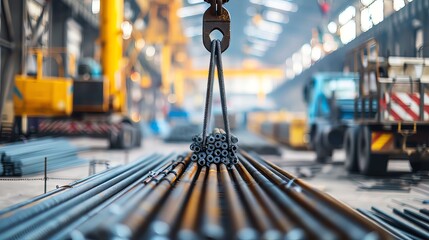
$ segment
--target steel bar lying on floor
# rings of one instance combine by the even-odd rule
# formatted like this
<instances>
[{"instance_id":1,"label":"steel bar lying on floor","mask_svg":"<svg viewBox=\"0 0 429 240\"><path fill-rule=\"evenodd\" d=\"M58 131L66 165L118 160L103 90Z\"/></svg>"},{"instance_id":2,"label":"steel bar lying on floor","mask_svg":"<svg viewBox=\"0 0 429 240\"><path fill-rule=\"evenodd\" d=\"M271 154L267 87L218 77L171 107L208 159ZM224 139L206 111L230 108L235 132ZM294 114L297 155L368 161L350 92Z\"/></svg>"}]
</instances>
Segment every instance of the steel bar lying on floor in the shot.
<instances>
[{"instance_id":1,"label":"steel bar lying on floor","mask_svg":"<svg viewBox=\"0 0 429 240\"><path fill-rule=\"evenodd\" d=\"M44 171L45 167L45 157L47 161L47 169L48 171L85 164L87 161L78 157L78 152L84 150L84 148L79 148L72 145L67 140L60 138L46 138L39 140L31 140L27 142L15 143L0 147L0 163L1 161L0 175L9 176L21 176L39 173Z\"/></svg>"},{"instance_id":2,"label":"steel bar lying on floor","mask_svg":"<svg viewBox=\"0 0 429 240\"><path fill-rule=\"evenodd\" d=\"M275 165L253 154L241 151L239 163L229 168L222 164L218 165L200 166L191 160L192 153L163 155L154 154L86 180L68 189L29 204L20 205L0 216L0 239L159 239L297 239L394 239L389 233L354 210L349 208L323 193L319 192Z\"/></svg>"},{"instance_id":3,"label":"steel bar lying on floor","mask_svg":"<svg viewBox=\"0 0 429 240\"><path fill-rule=\"evenodd\" d=\"M372 207L370 211L362 209L358 209L359 213L360 212L369 218L377 222L393 235L400 239L429 239L429 210L424 208L419 208L410 203L407 203L396 200L391 200L396 204L400 205L403 209L397 208L392 208L393 215L388 213L389 212L383 210L376 207Z\"/></svg>"}]
</instances>

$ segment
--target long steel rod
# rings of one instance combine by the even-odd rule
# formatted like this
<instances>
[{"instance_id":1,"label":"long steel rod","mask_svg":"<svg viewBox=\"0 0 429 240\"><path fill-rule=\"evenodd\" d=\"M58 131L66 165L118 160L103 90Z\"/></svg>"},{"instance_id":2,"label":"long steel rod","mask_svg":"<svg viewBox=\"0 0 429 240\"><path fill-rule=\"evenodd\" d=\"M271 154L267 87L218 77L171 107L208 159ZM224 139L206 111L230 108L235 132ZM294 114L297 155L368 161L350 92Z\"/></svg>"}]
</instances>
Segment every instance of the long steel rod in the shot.
<instances>
[{"instance_id":1,"label":"long steel rod","mask_svg":"<svg viewBox=\"0 0 429 240\"><path fill-rule=\"evenodd\" d=\"M313 209L315 213L321 214L320 216L328 218L328 222L337 227L338 230L344 234L349 235L348 238L365 238L365 235L370 234L364 229L371 229L376 232L383 233L383 230L378 226L367 221L360 215L350 208L343 204L340 204L337 200L326 194L322 193L315 188L311 187L300 179L295 177L289 173L272 163L263 159L258 156L255 157L269 169L274 170L273 173L282 175L287 179L293 180L287 183L288 188L292 186L299 186L299 188L304 190L308 196L304 198L309 200L313 198L317 199L316 201L312 200L316 205L319 205L317 209ZM249 153L241 152L250 160L255 161ZM290 191L291 194L299 199L302 195L297 195L294 191ZM307 206L311 208L313 204L312 204L306 200L303 200L307 202ZM388 235L384 235L380 237L388 238ZM336 213L339 212L344 213L340 215Z\"/></svg>"},{"instance_id":2,"label":"long steel rod","mask_svg":"<svg viewBox=\"0 0 429 240\"><path fill-rule=\"evenodd\" d=\"M203 203L202 200L205 184L207 173L207 167L203 166L200 170L199 174L193 184L194 186L190 197L182 218L181 221L180 229L177 235L178 238L183 240L192 239L198 239L198 231L197 229L199 224L199 220L201 219L199 212L202 211L202 207Z\"/></svg>"},{"instance_id":3,"label":"long steel rod","mask_svg":"<svg viewBox=\"0 0 429 240\"><path fill-rule=\"evenodd\" d=\"M186 172L176 188L175 188L153 222L152 221L150 232L150 238L161 237L169 238L170 237L175 226L175 222L180 213L185 207L187 205L186 200L192 185L191 186L192 181L196 175L198 168L197 163L192 163L189 170Z\"/></svg>"},{"instance_id":4,"label":"long steel rod","mask_svg":"<svg viewBox=\"0 0 429 240\"><path fill-rule=\"evenodd\" d=\"M126 178L125 177L138 171L140 166L143 167L148 162L149 162L155 158L148 158L143 161L139 161L138 164L133 164L133 165L124 167L124 169L118 169L110 174L119 174L114 178L112 180L110 176L104 176L84 185L84 186L75 188L61 194L54 198L49 199L41 203L24 210L19 210L12 214L9 218L0 220L0 228L3 229L0 236L9 232L9 234L21 232L34 224L38 223L39 219L52 215L56 212L62 212L57 209L64 209L77 203L105 189L106 189L114 183L118 182ZM15 229L6 229L11 226L15 226ZM51 207L61 205L57 208L54 209ZM26 220L25 224L21 223ZM53 210L55 211L48 211Z\"/></svg>"},{"instance_id":5,"label":"long steel rod","mask_svg":"<svg viewBox=\"0 0 429 240\"><path fill-rule=\"evenodd\" d=\"M255 195L261 202L261 206L264 207L271 217L279 230L285 234L284 237L286 239L305 239L305 232L294 223L292 219L287 216L281 210L270 198L264 190L259 186L254 178L250 174L244 166L240 163L237 167L242 176L246 181L246 182L250 187Z\"/></svg>"},{"instance_id":6,"label":"long steel rod","mask_svg":"<svg viewBox=\"0 0 429 240\"><path fill-rule=\"evenodd\" d=\"M217 166L215 164L211 164L209 168L209 172L207 177L206 190L206 197L204 202L203 217L202 221L203 223L202 229L202 233L205 238L214 239L222 239L225 233L221 221L220 207L219 198L217 170Z\"/></svg>"},{"instance_id":7,"label":"long steel rod","mask_svg":"<svg viewBox=\"0 0 429 240\"><path fill-rule=\"evenodd\" d=\"M168 158L163 158L165 159L160 160L160 164L167 161L167 163L162 166L155 169L151 172L145 175L137 181L132 184L123 190L118 194L108 200L80 218L76 221L70 224L65 228L60 231L53 236L52 235L52 239L63 239L67 238L67 234L71 232L78 234L85 235L85 233L94 229L94 225L100 224L106 221L106 219L112 218L112 214L116 212L111 209L120 208L125 211L125 205L129 202L130 198L142 189L147 183L149 179L153 177L154 172L158 174L163 171L172 167L172 163L168 162ZM90 220L91 224L83 225Z\"/></svg>"},{"instance_id":8,"label":"long steel rod","mask_svg":"<svg viewBox=\"0 0 429 240\"><path fill-rule=\"evenodd\" d=\"M263 208L257 206L261 206L257 198L255 198L248 185L243 179L235 168L232 168L231 171L232 175L235 180L237 189L243 197L242 201L247 207L247 211L253 220L254 219L253 223L256 227L261 233L261 238L268 239L281 239L281 233L275 228L273 223Z\"/></svg>"},{"instance_id":9,"label":"long steel rod","mask_svg":"<svg viewBox=\"0 0 429 240\"><path fill-rule=\"evenodd\" d=\"M225 165L220 165L220 172L222 183L224 187L227 201L228 216L233 227L233 238L238 239L258 239L257 231L254 230L249 220L250 219L243 204L240 200L239 194L235 191L232 180L227 169Z\"/></svg>"},{"instance_id":10,"label":"long steel rod","mask_svg":"<svg viewBox=\"0 0 429 240\"><path fill-rule=\"evenodd\" d=\"M46 193L27 200L11 206L0 210L0 216L9 213L18 209L29 205L58 193L63 191L69 188L66 188L60 187ZM120 166L115 166L104 171L87 177L68 184L68 186L72 187L72 188L77 185L92 179L100 176L101 175L105 174L115 169Z\"/></svg>"}]
</instances>

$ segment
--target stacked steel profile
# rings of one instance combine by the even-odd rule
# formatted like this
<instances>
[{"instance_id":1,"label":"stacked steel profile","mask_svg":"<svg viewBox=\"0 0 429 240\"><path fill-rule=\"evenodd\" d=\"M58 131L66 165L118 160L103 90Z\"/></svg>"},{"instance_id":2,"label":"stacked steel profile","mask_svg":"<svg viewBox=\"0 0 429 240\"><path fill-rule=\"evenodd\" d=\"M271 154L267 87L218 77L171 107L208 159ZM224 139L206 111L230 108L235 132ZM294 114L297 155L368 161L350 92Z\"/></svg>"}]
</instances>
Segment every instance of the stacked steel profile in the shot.
<instances>
[{"instance_id":1,"label":"stacked steel profile","mask_svg":"<svg viewBox=\"0 0 429 240\"><path fill-rule=\"evenodd\" d=\"M229 167L238 163L237 151L238 149L237 142L238 144L238 138L232 135L229 140L226 133L223 129L215 128L211 134L204 139L202 135L198 135L193 137L193 142L190 147L193 152L191 159L196 162L201 166L208 166L212 163L219 164L224 164Z\"/></svg>"},{"instance_id":2,"label":"stacked steel profile","mask_svg":"<svg viewBox=\"0 0 429 240\"><path fill-rule=\"evenodd\" d=\"M403 209L399 208L392 208L393 215L386 210L376 207L372 207L370 211L363 209L358 209L359 212L376 222L383 227L398 239L404 240L425 239L429 239L429 209L425 208L420 208L415 205L393 200L395 203L401 205Z\"/></svg>"},{"instance_id":3,"label":"stacked steel profile","mask_svg":"<svg viewBox=\"0 0 429 240\"><path fill-rule=\"evenodd\" d=\"M328 196L312 188L271 163L242 151L238 156L241 161L229 169L223 164L218 165L200 166L191 160L191 153L184 155L171 154L167 156L155 154L143 158L130 164L118 167L72 184L72 188L56 190L0 212L0 239L156 239L279 239L391 239L389 234L353 210L345 206Z\"/></svg>"},{"instance_id":4,"label":"stacked steel profile","mask_svg":"<svg viewBox=\"0 0 429 240\"><path fill-rule=\"evenodd\" d=\"M0 147L0 160L1 162L0 175L7 176L20 176L34 174L44 171L45 157L47 161L47 170L50 171L68 167L75 166L87 163L87 161L82 159L77 156L78 152L84 150L84 148L79 148L72 145L66 140L61 138L45 138L47 139L33 140L27 142L15 143Z\"/></svg>"}]
</instances>

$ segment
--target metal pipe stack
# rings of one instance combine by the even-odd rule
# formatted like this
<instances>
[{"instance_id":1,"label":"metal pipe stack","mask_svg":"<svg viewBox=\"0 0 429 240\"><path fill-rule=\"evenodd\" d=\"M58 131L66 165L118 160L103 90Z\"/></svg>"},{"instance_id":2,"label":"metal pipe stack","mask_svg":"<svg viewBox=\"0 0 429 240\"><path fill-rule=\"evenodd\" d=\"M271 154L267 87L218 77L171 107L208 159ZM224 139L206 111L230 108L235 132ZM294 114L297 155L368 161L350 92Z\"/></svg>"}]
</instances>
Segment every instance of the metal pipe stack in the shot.
<instances>
[{"instance_id":1,"label":"metal pipe stack","mask_svg":"<svg viewBox=\"0 0 429 240\"><path fill-rule=\"evenodd\" d=\"M203 166L210 166L212 163L217 164L223 164L229 167L238 164L239 160L237 155L238 147L238 138L232 134L229 141L227 135L223 129L215 128L212 133L207 136L197 135L192 138L193 143L190 145L190 149L194 152L192 153L191 160L198 163L198 165Z\"/></svg>"},{"instance_id":2,"label":"metal pipe stack","mask_svg":"<svg viewBox=\"0 0 429 240\"><path fill-rule=\"evenodd\" d=\"M214 164L201 166L191 160L192 152L185 155L171 154L167 156L155 154L141 159L128 165L119 167L75 185L71 188L42 199L27 202L0 212L0 239L184 239L330 239L392 239L391 235L355 211L313 188L271 163L254 155L242 151L237 155L240 159L239 163L228 168L225 164Z\"/></svg>"},{"instance_id":3,"label":"metal pipe stack","mask_svg":"<svg viewBox=\"0 0 429 240\"><path fill-rule=\"evenodd\" d=\"M79 165L87 163L87 161L78 157L78 152L84 150L84 148L78 148L70 144L67 140L60 138L47 138L45 139L29 141L25 143L16 143L0 147L0 159L2 168L0 169L3 176L21 176L39 173L44 171L44 161L47 157L47 167L48 171Z\"/></svg>"},{"instance_id":4,"label":"metal pipe stack","mask_svg":"<svg viewBox=\"0 0 429 240\"><path fill-rule=\"evenodd\" d=\"M402 207L392 208L392 214L385 210L377 207L372 207L370 211L363 209L358 209L358 211L381 226L387 231L389 232L398 239L408 240L419 239L429 239L429 209L423 208L419 208L411 204L396 201L397 205L398 203Z\"/></svg>"}]
</instances>

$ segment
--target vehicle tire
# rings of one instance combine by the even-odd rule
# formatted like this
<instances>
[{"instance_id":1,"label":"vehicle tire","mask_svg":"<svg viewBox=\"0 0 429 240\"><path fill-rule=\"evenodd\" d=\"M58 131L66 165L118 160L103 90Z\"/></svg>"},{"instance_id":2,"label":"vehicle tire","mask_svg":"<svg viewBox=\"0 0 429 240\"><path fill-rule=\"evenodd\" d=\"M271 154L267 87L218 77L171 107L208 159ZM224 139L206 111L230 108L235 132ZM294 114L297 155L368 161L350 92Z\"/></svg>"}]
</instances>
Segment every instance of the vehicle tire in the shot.
<instances>
[{"instance_id":1,"label":"vehicle tire","mask_svg":"<svg viewBox=\"0 0 429 240\"><path fill-rule=\"evenodd\" d=\"M120 134L118 135L114 135L111 133L110 132L109 139L109 148L112 149L118 149L120 148L119 143Z\"/></svg>"},{"instance_id":2,"label":"vehicle tire","mask_svg":"<svg viewBox=\"0 0 429 240\"><path fill-rule=\"evenodd\" d=\"M132 125L127 124L123 124L123 130L122 130L120 135L121 137L121 141L122 149L130 149L135 145L133 139L135 139L135 131Z\"/></svg>"},{"instance_id":3,"label":"vehicle tire","mask_svg":"<svg viewBox=\"0 0 429 240\"><path fill-rule=\"evenodd\" d=\"M316 154L316 162L321 163L326 163L330 161L332 157L333 151L332 149L326 148L321 140L321 136L319 136L315 142L314 147Z\"/></svg>"},{"instance_id":4,"label":"vehicle tire","mask_svg":"<svg viewBox=\"0 0 429 240\"><path fill-rule=\"evenodd\" d=\"M130 134L128 130L124 125L117 134L111 134L109 138L110 144L110 149L125 149L129 148Z\"/></svg>"},{"instance_id":5,"label":"vehicle tire","mask_svg":"<svg viewBox=\"0 0 429 240\"><path fill-rule=\"evenodd\" d=\"M358 129L360 128L355 127L351 127L346 130L344 138L344 147L346 156L345 163L345 167L347 171L351 173L354 172L359 172L357 147Z\"/></svg>"},{"instance_id":6,"label":"vehicle tire","mask_svg":"<svg viewBox=\"0 0 429 240\"><path fill-rule=\"evenodd\" d=\"M142 132L141 127L137 124L139 123L137 123L133 125L134 129L135 136L134 139L134 147L139 148L142 146Z\"/></svg>"},{"instance_id":7,"label":"vehicle tire","mask_svg":"<svg viewBox=\"0 0 429 240\"><path fill-rule=\"evenodd\" d=\"M418 162L414 161L410 161L410 164L413 172L425 171L429 171L429 162L425 161L420 161Z\"/></svg>"},{"instance_id":8,"label":"vehicle tire","mask_svg":"<svg viewBox=\"0 0 429 240\"><path fill-rule=\"evenodd\" d=\"M389 156L385 154L377 154L371 153L371 130L366 126L364 126L359 129L358 140L358 162L360 173L371 176L378 176L385 175L387 168L388 160Z\"/></svg>"},{"instance_id":9,"label":"vehicle tire","mask_svg":"<svg viewBox=\"0 0 429 240\"><path fill-rule=\"evenodd\" d=\"M136 130L136 137L134 147L139 148L142 146L142 135L140 131L138 130Z\"/></svg>"}]
</instances>

